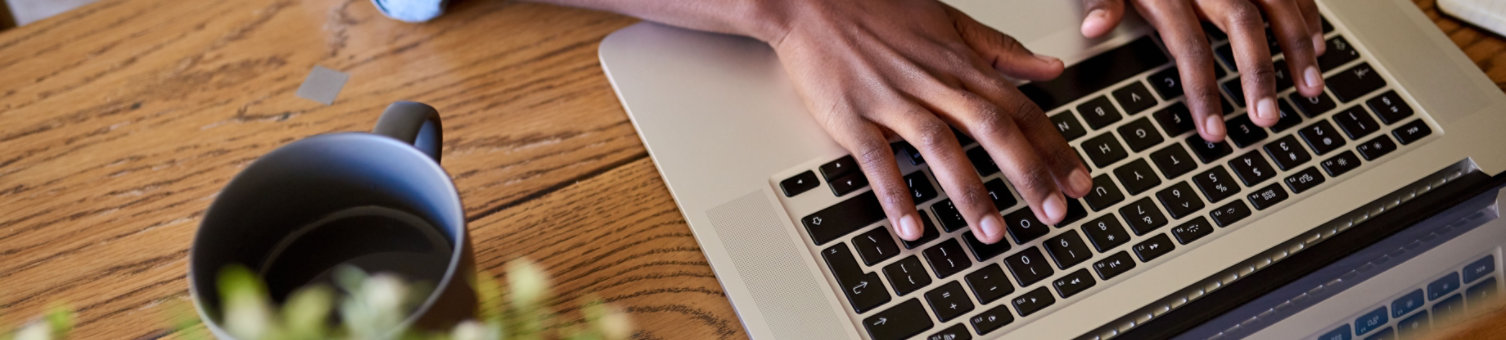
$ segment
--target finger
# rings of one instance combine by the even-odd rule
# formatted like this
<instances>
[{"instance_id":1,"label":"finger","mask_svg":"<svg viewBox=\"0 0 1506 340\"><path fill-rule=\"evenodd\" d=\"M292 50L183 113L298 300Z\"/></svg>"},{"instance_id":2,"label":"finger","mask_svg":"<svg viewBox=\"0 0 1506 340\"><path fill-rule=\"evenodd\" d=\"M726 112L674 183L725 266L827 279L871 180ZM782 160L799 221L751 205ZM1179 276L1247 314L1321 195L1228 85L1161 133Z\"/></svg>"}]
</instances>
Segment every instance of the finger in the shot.
<instances>
[{"instance_id":1,"label":"finger","mask_svg":"<svg viewBox=\"0 0 1506 340\"><path fill-rule=\"evenodd\" d=\"M1081 33L1088 38L1095 38L1100 37L1106 34L1119 24L1122 19L1124 12L1124 4L1123 0L1083 0L1085 14L1081 28Z\"/></svg>"},{"instance_id":2,"label":"finger","mask_svg":"<svg viewBox=\"0 0 1506 340\"><path fill-rule=\"evenodd\" d=\"M1032 102L1006 81L998 77L989 75L981 69L959 71L972 76L963 77L965 90L979 94L995 106L1005 110L1005 114L1011 117L1039 156L1044 160L1057 188L1072 197L1082 197L1091 190L1091 178L1085 165L1078 155L1069 145L1065 139L1036 104Z\"/></svg>"},{"instance_id":3,"label":"finger","mask_svg":"<svg viewBox=\"0 0 1506 340\"><path fill-rule=\"evenodd\" d=\"M1312 32L1312 41L1315 47L1315 55L1323 55L1326 51L1326 43L1323 37L1323 31L1320 11L1314 0L1297 0L1297 3L1304 17L1308 27Z\"/></svg>"},{"instance_id":4,"label":"finger","mask_svg":"<svg viewBox=\"0 0 1506 340\"><path fill-rule=\"evenodd\" d=\"M1288 73L1301 94L1307 97L1314 97L1322 93L1323 81L1317 62L1312 37L1313 28L1308 25L1296 0L1264 0L1260 2L1266 14L1270 17L1271 31L1276 35L1289 67Z\"/></svg>"},{"instance_id":5,"label":"finger","mask_svg":"<svg viewBox=\"0 0 1506 340\"><path fill-rule=\"evenodd\" d=\"M948 6L947 10L957 27L958 33L964 42L994 69L1011 77L1030 80L1048 80L1057 77L1064 68L1063 62L1057 58L1035 54L1013 38L978 22L966 15Z\"/></svg>"},{"instance_id":6,"label":"finger","mask_svg":"<svg viewBox=\"0 0 1506 340\"><path fill-rule=\"evenodd\" d=\"M1186 103L1200 136L1209 141L1222 141L1226 134L1222 117L1221 98L1216 82L1211 47L1203 31L1197 14L1191 6L1184 1L1143 0L1134 2L1138 12L1142 14L1159 31L1163 41L1176 63L1186 96Z\"/></svg>"},{"instance_id":7,"label":"finger","mask_svg":"<svg viewBox=\"0 0 1506 340\"><path fill-rule=\"evenodd\" d=\"M1049 165L1037 152L1034 146L1022 131L1011 114L980 95L963 89L947 87L934 89L927 98L926 104L933 106L936 111L952 121L979 142L1001 171L1031 208L1037 219L1048 224L1057 224L1065 217L1066 205L1062 192L1058 187Z\"/></svg>"},{"instance_id":8,"label":"finger","mask_svg":"<svg viewBox=\"0 0 1506 340\"><path fill-rule=\"evenodd\" d=\"M913 241L919 239L924 233L908 188L905 184L897 166L892 150L879 128L855 115L850 115L853 119L848 119L836 126L829 127L835 140L852 154L871 186L897 235L906 240Z\"/></svg>"},{"instance_id":9,"label":"finger","mask_svg":"<svg viewBox=\"0 0 1506 340\"><path fill-rule=\"evenodd\" d=\"M1202 1L1203 9L1212 22L1227 33L1234 53L1234 59L1241 76L1241 84L1251 119L1258 125L1265 127L1273 126L1279 119L1279 113L1276 106L1275 97L1274 68L1264 31L1264 20L1257 6L1247 1Z\"/></svg>"},{"instance_id":10,"label":"finger","mask_svg":"<svg viewBox=\"0 0 1506 340\"><path fill-rule=\"evenodd\" d=\"M1004 228L1001 215L988 197L987 192L948 124L939 118L930 110L915 104L908 104L908 109L892 114L885 114L872 117L876 122L893 130L917 149L931 166L932 173L979 240L990 244L1002 240Z\"/></svg>"}]
</instances>

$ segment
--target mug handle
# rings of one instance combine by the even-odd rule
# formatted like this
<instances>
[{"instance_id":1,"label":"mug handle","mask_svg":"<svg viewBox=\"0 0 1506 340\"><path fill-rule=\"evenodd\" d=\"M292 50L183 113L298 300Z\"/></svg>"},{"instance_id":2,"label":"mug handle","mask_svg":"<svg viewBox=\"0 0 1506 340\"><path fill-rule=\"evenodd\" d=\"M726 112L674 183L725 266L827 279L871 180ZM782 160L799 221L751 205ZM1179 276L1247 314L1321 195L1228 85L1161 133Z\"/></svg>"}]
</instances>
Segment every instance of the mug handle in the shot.
<instances>
[{"instance_id":1,"label":"mug handle","mask_svg":"<svg viewBox=\"0 0 1506 340\"><path fill-rule=\"evenodd\" d=\"M406 101L400 101L392 104L382 113L373 130L374 134L382 135L397 139L412 145L432 158L437 163L441 161L440 153L442 142L442 127L438 113L433 107L422 103Z\"/></svg>"}]
</instances>

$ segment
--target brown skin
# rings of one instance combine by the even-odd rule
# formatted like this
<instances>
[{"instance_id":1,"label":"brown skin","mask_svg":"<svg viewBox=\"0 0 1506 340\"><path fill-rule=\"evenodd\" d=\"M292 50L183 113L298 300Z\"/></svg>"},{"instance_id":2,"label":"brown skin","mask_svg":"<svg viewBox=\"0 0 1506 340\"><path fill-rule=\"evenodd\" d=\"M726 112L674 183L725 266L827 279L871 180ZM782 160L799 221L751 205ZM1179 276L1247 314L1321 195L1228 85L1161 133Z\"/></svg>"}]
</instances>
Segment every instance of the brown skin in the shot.
<instances>
[{"instance_id":1,"label":"brown skin","mask_svg":"<svg viewBox=\"0 0 1506 340\"><path fill-rule=\"evenodd\" d=\"M980 23L948 5L932 0L617 0L537 0L557 4L613 11L686 28L749 36L766 42L773 47L815 118L837 142L853 154L877 194L896 233L908 241L920 238L922 225L887 140L893 134L908 141L918 149L979 240L994 244L1004 237L1004 224L950 127L955 126L978 141L1042 222L1055 225L1065 217L1067 196L1082 197L1092 188L1086 167L1037 106L1023 96L1007 78L1043 81L1058 76L1064 67L1059 59L1034 54L1014 39ZM1267 0L1259 9L1247 0L1133 0L1136 8L1161 30L1181 70L1201 70L1182 74L1201 135L1210 140L1223 140L1224 128L1219 114L1218 95L1212 76L1212 54L1197 22L1201 15L1227 31L1232 29L1250 107L1263 107L1258 98L1274 98L1274 82L1261 26L1260 8L1272 14L1277 33L1308 37L1300 41L1281 40L1295 71L1315 64L1312 50L1317 17L1311 0ZM1085 0L1089 13L1082 30L1088 37L1106 34L1123 16L1124 0ZM1300 92L1312 96L1321 90L1321 78L1317 85L1299 84ZM1254 116L1256 124L1270 126L1277 117Z\"/></svg>"}]
</instances>

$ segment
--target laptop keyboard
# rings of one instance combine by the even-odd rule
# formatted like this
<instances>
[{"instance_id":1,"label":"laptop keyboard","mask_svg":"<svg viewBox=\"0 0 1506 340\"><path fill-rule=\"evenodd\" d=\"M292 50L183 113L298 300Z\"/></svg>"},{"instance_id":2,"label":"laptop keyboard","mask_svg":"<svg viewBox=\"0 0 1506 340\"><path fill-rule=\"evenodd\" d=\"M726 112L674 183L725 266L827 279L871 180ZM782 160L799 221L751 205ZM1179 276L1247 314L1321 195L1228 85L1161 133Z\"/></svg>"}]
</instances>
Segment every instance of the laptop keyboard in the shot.
<instances>
[{"instance_id":1,"label":"laptop keyboard","mask_svg":"<svg viewBox=\"0 0 1506 340\"><path fill-rule=\"evenodd\" d=\"M1007 225L1007 237L994 245L984 244L974 238L956 207L939 190L919 154L903 142L894 145L902 158L922 168L904 176L924 223L924 237L906 242L891 233L881 206L851 155L776 180L784 196L823 195L821 179L830 190L829 205L798 220L846 300L846 306L861 319L865 334L874 339L901 339L925 335L935 338L962 339L990 334L1142 268L1227 228L1238 227L1243 219L1288 201L1431 135L1430 127L1352 45L1324 21L1328 50L1318 61L1327 73L1325 93L1313 100L1295 93L1280 54L1276 54L1281 118L1271 129L1255 126L1243 112L1243 98L1223 34L1210 34L1219 57L1215 67L1224 89L1228 140L1210 144L1196 135L1183 99L1179 75L1170 59L1150 36L1140 39L1067 68L1059 79L1022 85L1019 90L1037 103L1092 170L1094 189L1083 199L1069 199L1068 217L1056 227L1039 222L1008 185L986 153L968 137L957 134Z\"/></svg>"}]
</instances>

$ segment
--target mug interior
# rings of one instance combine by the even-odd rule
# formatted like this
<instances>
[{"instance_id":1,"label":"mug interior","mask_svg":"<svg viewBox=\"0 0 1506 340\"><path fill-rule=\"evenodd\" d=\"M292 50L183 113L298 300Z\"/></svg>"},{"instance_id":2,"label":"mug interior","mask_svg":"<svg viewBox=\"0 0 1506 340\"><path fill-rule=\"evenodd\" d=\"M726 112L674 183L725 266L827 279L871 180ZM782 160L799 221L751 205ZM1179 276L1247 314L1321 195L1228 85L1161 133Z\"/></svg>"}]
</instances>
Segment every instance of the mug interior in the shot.
<instances>
[{"instance_id":1,"label":"mug interior","mask_svg":"<svg viewBox=\"0 0 1506 340\"><path fill-rule=\"evenodd\" d=\"M286 145L253 162L225 187L207 212L191 250L190 280L201 312L209 319L218 319L221 308L215 280L220 269L231 264L242 264L268 280L275 300L280 300L293 287L301 286L304 279L328 274L320 271L349 260L356 248L382 246L384 253L368 256L359 261L389 263L414 256L401 255L438 253L436 258L405 264L416 272L437 274L438 281L426 283L443 290L452 280L463 253L468 250L459 197L448 175L433 160L406 143L382 136L363 133L341 133L315 136ZM430 232L403 230L420 223ZM431 294L419 309L424 310L437 298ZM265 273L274 267L277 273Z\"/></svg>"}]
</instances>

